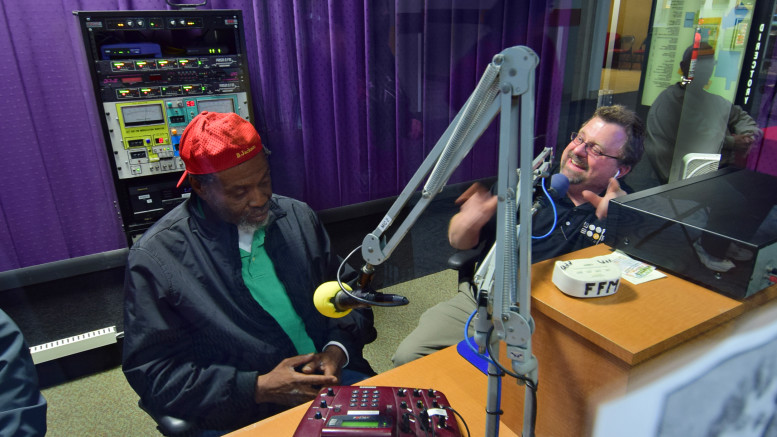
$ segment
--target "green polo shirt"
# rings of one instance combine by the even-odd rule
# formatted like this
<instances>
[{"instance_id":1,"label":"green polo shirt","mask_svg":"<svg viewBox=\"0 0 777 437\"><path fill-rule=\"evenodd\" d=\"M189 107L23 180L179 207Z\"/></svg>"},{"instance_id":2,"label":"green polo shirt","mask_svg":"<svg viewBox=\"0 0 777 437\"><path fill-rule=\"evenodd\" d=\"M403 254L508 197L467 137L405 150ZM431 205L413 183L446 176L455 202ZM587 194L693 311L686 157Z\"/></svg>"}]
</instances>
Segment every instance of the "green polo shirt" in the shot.
<instances>
[{"instance_id":1,"label":"green polo shirt","mask_svg":"<svg viewBox=\"0 0 777 437\"><path fill-rule=\"evenodd\" d=\"M315 352L315 346L312 340L306 333L304 323L293 307L284 286L278 278L273 265L264 247L265 229L255 231L251 245L251 253L241 248L240 250L242 266L242 274L245 284L254 298L279 324L292 341L299 355Z\"/></svg>"}]
</instances>

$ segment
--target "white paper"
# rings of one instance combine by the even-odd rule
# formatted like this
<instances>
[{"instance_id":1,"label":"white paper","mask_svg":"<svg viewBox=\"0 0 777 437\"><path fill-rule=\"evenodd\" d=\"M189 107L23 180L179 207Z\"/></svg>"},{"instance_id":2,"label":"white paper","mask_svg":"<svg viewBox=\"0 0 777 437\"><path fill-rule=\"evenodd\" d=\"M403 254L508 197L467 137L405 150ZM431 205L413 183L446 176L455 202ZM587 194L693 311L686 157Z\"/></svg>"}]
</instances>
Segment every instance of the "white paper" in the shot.
<instances>
[{"instance_id":1,"label":"white paper","mask_svg":"<svg viewBox=\"0 0 777 437\"><path fill-rule=\"evenodd\" d=\"M626 280L635 285L666 277L666 275L659 271L653 266L634 259L619 250L612 253L593 258L599 258L608 259L617 263L621 270L621 278Z\"/></svg>"}]
</instances>

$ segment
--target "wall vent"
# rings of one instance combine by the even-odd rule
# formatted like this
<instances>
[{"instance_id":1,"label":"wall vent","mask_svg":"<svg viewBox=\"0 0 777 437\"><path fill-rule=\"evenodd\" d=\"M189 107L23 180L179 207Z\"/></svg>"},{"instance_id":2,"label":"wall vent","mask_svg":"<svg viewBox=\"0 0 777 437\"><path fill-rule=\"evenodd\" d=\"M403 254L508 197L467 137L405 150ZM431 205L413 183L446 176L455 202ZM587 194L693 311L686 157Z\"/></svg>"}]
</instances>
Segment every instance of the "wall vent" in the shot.
<instances>
[{"instance_id":1,"label":"wall vent","mask_svg":"<svg viewBox=\"0 0 777 437\"><path fill-rule=\"evenodd\" d=\"M112 326L82 334L32 347L30 347L33 362L37 364L108 345L117 343L116 327Z\"/></svg>"}]
</instances>

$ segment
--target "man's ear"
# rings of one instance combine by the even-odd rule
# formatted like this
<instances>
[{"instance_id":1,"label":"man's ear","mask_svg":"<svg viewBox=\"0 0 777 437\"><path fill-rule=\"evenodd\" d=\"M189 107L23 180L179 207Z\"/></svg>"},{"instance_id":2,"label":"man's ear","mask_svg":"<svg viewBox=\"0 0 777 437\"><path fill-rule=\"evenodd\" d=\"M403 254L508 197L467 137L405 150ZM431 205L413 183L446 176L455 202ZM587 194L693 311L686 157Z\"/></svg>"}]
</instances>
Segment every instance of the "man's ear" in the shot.
<instances>
[{"instance_id":1,"label":"man's ear","mask_svg":"<svg viewBox=\"0 0 777 437\"><path fill-rule=\"evenodd\" d=\"M193 190L197 195L198 197L205 198L205 186L201 183L199 179L192 176L193 175L188 175L188 179L189 183Z\"/></svg>"},{"instance_id":2,"label":"man's ear","mask_svg":"<svg viewBox=\"0 0 777 437\"><path fill-rule=\"evenodd\" d=\"M631 168L631 166L625 165L621 165L620 167L619 165L617 172L614 176L617 179L623 178L625 176L630 172Z\"/></svg>"}]
</instances>

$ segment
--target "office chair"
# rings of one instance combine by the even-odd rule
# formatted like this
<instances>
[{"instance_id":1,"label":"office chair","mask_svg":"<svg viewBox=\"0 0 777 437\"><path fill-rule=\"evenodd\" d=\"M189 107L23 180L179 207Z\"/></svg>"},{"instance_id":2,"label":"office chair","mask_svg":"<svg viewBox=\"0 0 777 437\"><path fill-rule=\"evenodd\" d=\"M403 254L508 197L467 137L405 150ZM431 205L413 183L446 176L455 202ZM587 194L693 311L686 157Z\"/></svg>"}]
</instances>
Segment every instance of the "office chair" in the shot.
<instances>
[{"instance_id":1,"label":"office chair","mask_svg":"<svg viewBox=\"0 0 777 437\"><path fill-rule=\"evenodd\" d=\"M637 63L641 70L644 59L646 53L646 49L648 38L646 37L641 44L638 49L632 51L632 56L630 60L630 69L633 68L633 63Z\"/></svg>"},{"instance_id":2,"label":"office chair","mask_svg":"<svg viewBox=\"0 0 777 437\"><path fill-rule=\"evenodd\" d=\"M449 257L448 262L448 267L458 272L458 283L460 284L466 282L472 285L478 264L486 254L486 242L484 239L475 247L471 249L458 251Z\"/></svg>"},{"instance_id":3,"label":"office chair","mask_svg":"<svg viewBox=\"0 0 777 437\"><path fill-rule=\"evenodd\" d=\"M169 437L197 437L201 432L194 422L192 422L166 415L160 416L154 414L146 408L140 400L138 402L139 407L151 417L157 425L157 430L163 435Z\"/></svg>"},{"instance_id":4,"label":"office chair","mask_svg":"<svg viewBox=\"0 0 777 437\"><path fill-rule=\"evenodd\" d=\"M627 59L631 61L633 46L636 37L632 35L625 35L617 39L616 39L612 53L612 67L618 69L623 59Z\"/></svg>"}]
</instances>

